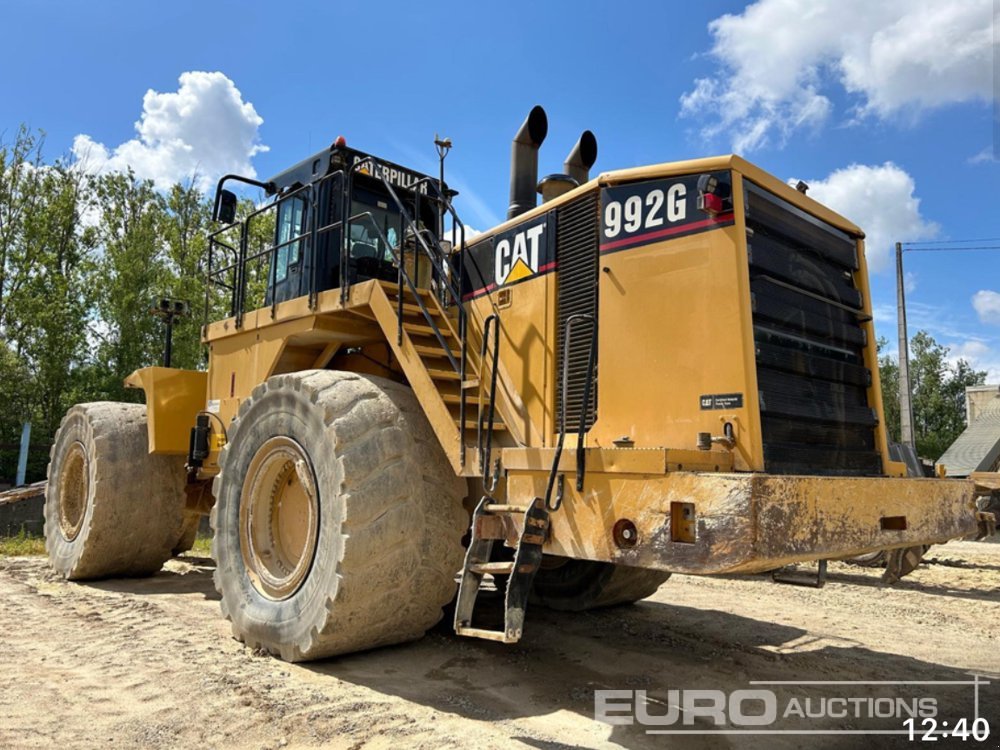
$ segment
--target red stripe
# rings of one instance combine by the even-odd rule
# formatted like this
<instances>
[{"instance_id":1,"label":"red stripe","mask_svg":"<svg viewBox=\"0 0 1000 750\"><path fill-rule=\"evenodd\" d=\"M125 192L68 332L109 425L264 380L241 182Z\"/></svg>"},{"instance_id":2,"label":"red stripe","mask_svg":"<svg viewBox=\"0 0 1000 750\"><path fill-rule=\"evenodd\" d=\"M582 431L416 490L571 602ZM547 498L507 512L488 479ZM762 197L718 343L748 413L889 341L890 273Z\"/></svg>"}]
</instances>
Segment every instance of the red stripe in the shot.
<instances>
[{"instance_id":1,"label":"red stripe","mask_svg":"<svg viewBox=\"0 0 1000 750\"><path fill-rule=\"evenodd\" d=\"M463 297L463 301L468 301L475 297L491 291L497 288L496 283L491 283L485 287L467 294ZM529 279L543 274L553 270L557 267L557 263L554 261L540 267L538 271L530 276L517 281L525 281Z\"/></svg>"},{"instance_id":2,"label":"red stripe","mask_svg":"<svg viewBox=\"0 0 1000 750\"><path fill-rule=\"evenodd\" d=\"M731 212L703 220L639 235L608 243L602 244L599 249L603 252L628 245L677 234L688 231L705 228L731 221L735 216Z\"/></svg>"},{"instance_id":3,"label":"red stripe","mask_svg":"<svg viewBox=\"0 0 1000 750\"><path fill-rule=\"evenodd\" d=\"M721 215L690 223L651 232L600 245L600 251L605 252L616 248L686 232L720 225L733 220L734 214L730 212ZM463 297L463 301L468 301L498 288L496 283L490 283L489 285L467 294ZM533 276L544 274L557 268L557 263L553 261L542 266ZM524 281L532 277L525 277Z\"/></svg>"},{"instance_id":4,"label":"red stripe","mask_svg":"<svg viewBox=\"0 0 1000 750\"><path fill-rule=\"evenodd\" d=\"M491 291L497 287L496 283L491 283L483 288L474 291L467 294L463 297L463 301L469 301L475 297L479 296L484 293Z\"/></svg>"}]
</instances>

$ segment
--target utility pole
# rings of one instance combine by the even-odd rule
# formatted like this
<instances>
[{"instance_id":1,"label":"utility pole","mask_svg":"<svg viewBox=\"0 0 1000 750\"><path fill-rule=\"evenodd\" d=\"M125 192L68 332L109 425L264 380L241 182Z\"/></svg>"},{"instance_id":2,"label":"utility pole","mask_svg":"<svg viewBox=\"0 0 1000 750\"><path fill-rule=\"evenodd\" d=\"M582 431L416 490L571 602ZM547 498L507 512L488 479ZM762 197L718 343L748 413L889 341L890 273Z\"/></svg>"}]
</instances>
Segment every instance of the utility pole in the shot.
<instances>
[{"instance_id":1,"label":"utility pole","mask_svg":"<svg viewBox=\"0 0 1000 750\"><path fill-rule=\"evenodd\" d=\"M897 242L895 246L896 252L897 286L897 311L899 346L899 391L900 413L900 437L902 443L911 446L915 451L915 442L913 428L913 416L909 370L908 341L905 307L905 298L902 243Z\"/></svg>"}]
</instances>

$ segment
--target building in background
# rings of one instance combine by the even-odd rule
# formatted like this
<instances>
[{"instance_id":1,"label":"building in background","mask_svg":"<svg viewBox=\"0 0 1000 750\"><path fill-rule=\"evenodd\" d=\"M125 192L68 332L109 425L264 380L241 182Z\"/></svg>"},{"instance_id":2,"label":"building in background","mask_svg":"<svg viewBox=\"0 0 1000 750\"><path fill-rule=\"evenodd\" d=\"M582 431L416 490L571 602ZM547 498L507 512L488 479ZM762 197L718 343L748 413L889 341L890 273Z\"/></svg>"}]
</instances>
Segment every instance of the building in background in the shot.
<instances>
[{"instance_id":1,"label":"building in background","mask_svg":"<svg viewBox=\"0 0 1000 750\"><path fill-rule=\"evenodd\" d=\"M997 471L1000 467L1000 385L983 385L966 387L967 428L946 451L936 463L945 466L948 477L966 477L975 471Z\"/></svg>"}]
</instances>

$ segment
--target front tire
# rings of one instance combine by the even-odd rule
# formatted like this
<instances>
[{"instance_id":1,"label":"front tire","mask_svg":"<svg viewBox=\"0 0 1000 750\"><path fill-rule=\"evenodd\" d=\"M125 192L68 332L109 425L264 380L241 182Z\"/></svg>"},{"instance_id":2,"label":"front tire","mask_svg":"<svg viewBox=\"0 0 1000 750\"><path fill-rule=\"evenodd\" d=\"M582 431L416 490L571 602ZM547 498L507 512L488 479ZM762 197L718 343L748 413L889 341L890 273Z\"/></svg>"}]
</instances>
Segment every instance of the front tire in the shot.
<instances>
[{"instance_id":1,"label":"front tire","mask_svg":"<svg viewBox=\"0 0 1000 750\"><path fill-rule=\"evenodd\" d=\"M467 493L466 481L456 477L411 390L385 379L333 371L307 371L273 377L258 387L243 404L220 457L220 472L213 487L217 501L212 513L215 584L222 597L222 609L237 639L289 661L304 661L417 639L442 617L442 608L455 596L455 576L463 561L461 538L469 522L461 501Z\"/></svg>"},{"instance_id":2,"label":"front tire","mask_svg":"<svg viewBox=\"0 0 1000 750\"><path fill-rule=\"evenodd\" d=\"M146 407L139 404L100 402L76 405L70 409L57 432L50 456L44 515L46 548L52 568L69 580L83 580L122 575L136 576L153 574L171 557L183 530L185 498L184 457L149 455Z\"/></svg>"}]
</instances>

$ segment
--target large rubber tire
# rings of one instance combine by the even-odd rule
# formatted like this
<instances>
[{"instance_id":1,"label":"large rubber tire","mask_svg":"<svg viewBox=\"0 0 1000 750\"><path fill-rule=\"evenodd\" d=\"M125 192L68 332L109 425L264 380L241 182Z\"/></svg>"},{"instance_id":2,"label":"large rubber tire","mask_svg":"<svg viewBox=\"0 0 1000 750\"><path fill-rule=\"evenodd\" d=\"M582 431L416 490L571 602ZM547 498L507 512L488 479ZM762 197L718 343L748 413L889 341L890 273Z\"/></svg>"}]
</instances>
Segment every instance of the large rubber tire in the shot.
<instances>
[{"instance_id":1,"label":"large rubber tire","mask_svg":"<svg viewBox=\"0 0 1000 750\"><path fill-rule=\"evenodd\" d=\"M184 457L149 455L145 405L108 402L77 404L64 417L51 450L44 514L46 547L53 569L71 581L117 576L149 575L159 570L177 545L184 527L185 481Z\"/></svg>"},{"instance_id":2,"label":"large rubber tire","mask_svg":"<svg viewBox=\"0 0 1000 750\"><path fill-rule=\"evenodd\" d=\"M532 593L532 602L555 610L568 611L582 611L604 607L633 603L652 595L672 575L667 572L623 566L605 562L559 558L547 556L535 577Z\"/></svg>"},{"instance_id":3,"label":"large rubber tire","mask_svg":"<svg viewBox=\"0 0 1000 750\"><path fill-rule=\"evenodd\" d=\"M289 661L305 661L417 639L442 617L442 608L453 599L464 552L460 541L470 521L462 505L468 484L455 475L410 388L377 377L323 370L275 376L256 388L242 405L220 457L220 471L213 488L217 500L212 512L215 584L222 597L221 606L237 639ZM269 464L268 446L276 443L301 457L282 476L316 494L314 538L293 528L278 515L285 481L270 485L261 474ZM294 583L295 590L266 589L269 555L256 554L253 539L265 545L290 534L305 541L294 549L313 551L288 560L292 572L274 579ZM250 518L271 519L263 537ZM300 581L293 574L299 569L295 559L310 564Z\"/></svg>"},{"instance_id":4,"label":"large rubber tire","mask_svg":"<svg viewBox=\"0 0 1000 750\"><path fill-rule=\"evenodd\" d=\"M172 551L172 556L179 556L193 548L201 524L202 514L194 511L186 511L183 518L181 533Z\"/></svg>"}]
</instances>

